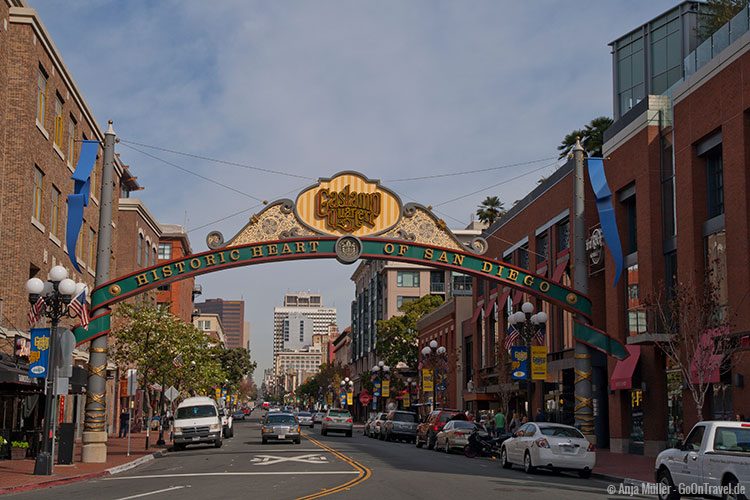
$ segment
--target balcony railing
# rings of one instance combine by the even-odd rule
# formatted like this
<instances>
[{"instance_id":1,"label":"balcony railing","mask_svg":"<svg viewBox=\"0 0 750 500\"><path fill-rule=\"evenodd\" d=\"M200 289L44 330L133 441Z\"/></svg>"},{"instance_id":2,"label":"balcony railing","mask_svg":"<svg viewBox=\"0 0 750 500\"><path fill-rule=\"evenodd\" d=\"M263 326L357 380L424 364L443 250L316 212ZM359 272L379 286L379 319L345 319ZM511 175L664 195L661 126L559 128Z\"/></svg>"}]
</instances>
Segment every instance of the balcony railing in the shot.
<instances>
[{"instance_id":1,"label":"balcony railing","mask_svg":"<svg viewBox=\"0 0 750 500\"><path fill-rule=\"evenodd\" d=\"M430 292L433 293L445 293L445 283L441 282L431 282L430 285Z\"/></svg>"},{"instance_id":2,"label":"balcony railing","mask_svg":"<svg viewBox=\"0 0 750 500\"><path fill-rule=\"evenodd\" d=\"M700 45L684 59L684 74L686 78L697 71L730 45L750 30L750 5L744 8L727 23L720 28Z\"/></svg>"}]
</instances>

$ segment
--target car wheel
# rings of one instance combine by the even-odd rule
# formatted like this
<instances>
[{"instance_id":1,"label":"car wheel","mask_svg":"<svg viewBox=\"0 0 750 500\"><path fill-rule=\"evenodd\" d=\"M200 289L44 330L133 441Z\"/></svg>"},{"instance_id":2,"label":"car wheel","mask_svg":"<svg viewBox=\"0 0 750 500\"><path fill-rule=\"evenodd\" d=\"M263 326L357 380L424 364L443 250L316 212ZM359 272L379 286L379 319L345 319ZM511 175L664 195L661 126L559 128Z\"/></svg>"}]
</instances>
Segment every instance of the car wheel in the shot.
<instances>
[{"instance_id":1,"label":"car wheel","mask_svg":"<svg viewBox=\"0 0 750 500\"><path fill-rule=\"evenodd\" d=\"M223 444L223 442L221 439L217 439L214 443L214 448L221 448Z\"/></svg>"},{"instance_id":2,"label":"car wheel","mask_svg":"<svg viewBox=\"0 0 750 500\"><path fill-rule=\"evenodd\" d=\"M427 441L427 449L431 450L434 449L436 442L436 436L432 435L433 434L428 434Z\"/></svg>"},{"instance_id":3,"label":"car wheel","mask_svg":"<svg viewBox=\"0 0 750 500\"><path fill-rule=\"evenodd\" d=\"M740 488L738 480L734 476L730 476L724 480L722 484L726 491L721 499L725 500L747 500L747 496L740 492Z\"/></svg>"},{"instance_id":4,"label":"car wheel","mask_svg":"<svg viewBox=\"0 0 750 500\"><path fill-rule=\"evenodd\" d=\"M528 474L532 474L535 472L535 468L532 463L531 457L529 452L528 451L525 453L524 460L524 471Z\"/></svg>"},{"instance_id":5,"label":"car wheel","mask_svg":"<svg viewBox=\"0 0 750 500\"><path fill-rule=\"evenodd\" d=\"M323 436L327 436L327 431L325 430L321 430L321 435Z\"/></svg>"},{"instance_id":6,"label":"car wheel","mask_svg":"<svg viewBox=\"0 0 750 500\"><path fill-rule=\"evenodd\" d=\"M659 483L660 487L658 494L659 500L677 500L681 497L672 480L671 475L668 470L663 468L659 472L657 476L657 482ZM662 492L668 492L665 494Z\"/></svg>"},{"instance_id":7,"label":"car wheel","mask_svg":"<svg viewBox=\"0 0 750 500\"><path fill-rule=\"evenodd\" d=\"M233 427L229 429L229 436L230 438L234 437L234 431Z\"/></svg>"},{"instance_id":8,"label":"car wheel","mask_svg":"<svg viewBox=\"0 0 750 500\"><path fill-rule=\"evenodd\" d=\"M294 442L294 444L298 444L297 445L301 444L301 438L297 438Z\"/></svg>"},{"instance_id":9,"label":"car wheel","mask_svg":"<svg viewBox=\"0 0 750 500\"><path fill-rule=\"evenodd\" d=\"M174 444L173 446L173 450L176 451L182 451L185 449L185 445L183 444Z\"/></svg>"},{"instance_id":10,"label":"car wheel","mask_svg":"<svg viewBox=\"0 0 750 500\"><path fill-rule=\"evenodd\" d=\"M444 450L444 451L446 454L450 454L450 448L448 440L446 439Z\"/></svg>"},{"instance_id":11,"label":"car wheel","mask_svg":"<svg viewBox=\"0 0 750 500\"><path fill-rule=\"evenodd\" d=\"M415 437L415 446L418 448L422 448L423 444L419 438L417 437Z\"/></svg>"},{"instance_id":12,"label":"car wheel","mask_svg":"<svg viewBox=\"0 0 750 500\"><path fill-rule=\"evenodd\" d=\"M347 433L346 431L346 436L348 437L352 437L352 431L348 431Z\"/></svg>"},{"instance_id":13,"label":"car wheel","mask_svg":"<svg viewBox=\"0 0 750 500\"><path fill-rule=\"evenodd\" d=\"M269 442L267 440L266 438L262 438L262 444L265 445Z\"/></svg>"},{"instance_id":14,"label":"car wheel","mask_svg":"<svg viewBox=\"0 0 750 500\"><path fill-rule=\"evenodd\" d=\"M589 469L579 470L578 473L579 477L583 479L587 479L591 477L592 473L593 472Z\"/></svg>"},{"instance_id":15,"label":"car wheel","mask_svg":"<svg viewBox=\"0 0 750 500\"><path fill-rule=\"evenodd\" d=\"M501 450L501 457L500 455L501 464L502 468L507 469L513 468L512 467L512 463L508 462L507 452L504 446Z\"/></svg>"}]
</instances>

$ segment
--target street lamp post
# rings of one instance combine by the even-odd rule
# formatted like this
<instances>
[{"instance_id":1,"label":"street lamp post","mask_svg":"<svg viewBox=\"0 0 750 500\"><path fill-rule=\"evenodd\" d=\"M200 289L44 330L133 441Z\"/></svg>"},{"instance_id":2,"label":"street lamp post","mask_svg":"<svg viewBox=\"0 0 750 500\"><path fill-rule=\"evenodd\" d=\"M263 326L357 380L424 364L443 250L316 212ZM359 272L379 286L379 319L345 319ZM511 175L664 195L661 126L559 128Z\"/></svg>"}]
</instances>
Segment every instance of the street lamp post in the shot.
<instances>
[{"instance_id":1,"label":"street lamp post","mask_svg":"<svg viewBox=\"0 0 750 500\"><path fill-rule=\"evenodd\" d=\"M26 283L29 301L32 305L36 304L41 297L45 301L40 313L49 319L51 323L48 358L48 364L45 381L45 409L42 442L41 450L37 454L34 471L34 475L51 475L53 471L54 453L55 413L54 408L56 399L54 392L55 368L57 330L60 319L64 317L75 317L68 311L68 306L75 293L84 288L86 284L78 283L68 278L68 271L62 266L57 265L51 269L46 283L38 278L31 278Z\"/></svg>"},{"instance_id":2,"label":"street lamp post","mask_svg":"<svg viewBox=\"0 0 750 500\"><path fill-rule=\"evenodd\" d=\"M390 367L386 365L384 361L380 361L370 369L374 378L377 378L378 382L380 385L380 390L378 398L382 399L383 389L383 380L387 379L390 380ZM383 410L386 410L385 403L383 405ZM379 402L376 405L376 411L378 408Z\"/></svg>"},{"instance_id":3,"label":"street lamp post","mask_svg":"<svg viewBox=\"0 0 750 500\"><path fill-rule=\"evenodd\" d=\"M437 340L433 340L421 350L423 357L423 361L431 367L432 371L432 400L431 411L435 409L437 400L436 399L436 385L437 379L436 375L438 363L445 360L445 356L447 351L444 346L439 346Z\"/></svg>"},{"instance_id":4,"label":"street lamp post","mask_svg":"<svg viewBox=\"0 0 750 500\"><path fill-rule=\"evenodd\" d=\"M518 331L524 347L527 353L527 359L530 359L530 355L529 350L534 336L541 331L548 319L546 312L542 311L534 313L535 309L533 303L526 302L521 305L521 310L510 314L508 318L508 323ZM529 398L529 394L530 382L528 382L529 374L526 374L527 382L527 389L526 404L530 403Z\"/></svg>"}]
</instances>

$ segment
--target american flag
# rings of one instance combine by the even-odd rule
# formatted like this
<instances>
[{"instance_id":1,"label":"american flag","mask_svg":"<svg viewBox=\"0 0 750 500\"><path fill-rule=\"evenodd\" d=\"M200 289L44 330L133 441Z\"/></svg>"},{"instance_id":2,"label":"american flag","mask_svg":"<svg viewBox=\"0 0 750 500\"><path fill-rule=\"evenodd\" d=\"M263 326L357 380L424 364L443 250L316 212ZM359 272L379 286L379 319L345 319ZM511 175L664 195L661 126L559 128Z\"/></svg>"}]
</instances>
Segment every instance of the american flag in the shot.
<instances>
[{"instance_id":1,"label":"american flag","mask_svg":"<svg viewBox=\"0 0 750 500\"><path fill-rule=\"evenodd\" d=\"M29 322L31 326L35 325L39 321L41 317L41 313L43 309L45 304L44 297L40 296L36 302L32 305L29 311L28 316Z\"/></svg>"},{"instance_id":2,"label":"american flag","mask_svg":"<svg viewBox=\"0 0 750 500\"><path fill-rule=\"evenodd\" d=\"M173 365L177 368L179 368L183 366L183 359L181 354L179 354L173 358Z\"/></svg>"},{"instance_id":3,"label":"american flag","mask_svg":"<svg viewBox=\"0 0 750 500\"><path fill-rule=\"evenodd\" d=\"M535 333L533 338L537 341L539 345L545 345L544 338L545 330L543 326L540 326Z\"/></svg>"},{"instance_id":4,"label":"american flag","mask_svg":"<svg viewBox=\"0 0 750 500\"><path fill-rule=\"evenodd\" d=\"M510 325L506 333L504 345L506 350L510 350L510 349L519 337L519 333L517 329L512 325Z\"/></svg>"},{"instance_id":5,"label":"american flag","mask_svg":"<svg viewBox=\"0 0 750 500\"><path fill-rule=\"evenodd\" d=\"M81 326L86 329L89 323L88 307L86 303L86 291L84 288L81 293L72 299L67 309L72 312L74 316L78 316L80 318Z\"/></svg>"}]
</instances>

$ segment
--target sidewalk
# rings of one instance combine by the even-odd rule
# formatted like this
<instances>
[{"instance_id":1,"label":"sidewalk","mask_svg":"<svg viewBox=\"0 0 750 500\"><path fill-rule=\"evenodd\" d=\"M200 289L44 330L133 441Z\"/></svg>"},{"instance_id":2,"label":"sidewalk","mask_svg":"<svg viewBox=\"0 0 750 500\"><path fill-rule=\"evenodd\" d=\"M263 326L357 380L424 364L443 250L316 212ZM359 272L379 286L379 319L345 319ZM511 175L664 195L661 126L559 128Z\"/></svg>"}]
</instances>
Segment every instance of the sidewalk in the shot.
<instances>
[{"instance_id":1,"label":"sidewalk","mask_svg":"<svg viewBox=\"0 0 750 500\"><path fill-rule=\"evenodd\" d=\"M16 460L0 460L0 495L7 493L49 487L69 482L84 480L113 473L111 469L131 463L137 460L144 461L156 453L162 452L164 448L156 447L155 443L158 438L158 432L152 432L150 440L151 447L148 452L144 450L145 442L145 432L131 435L131 455L127 456L127 438L109 438L108 443L107 463L85 464L81 462L82 443L77 442L75 446L74 461L72 465L55 465L53 476L33 476L34 459Z\"/></svg>"},{"instance_id":2,"label":"sidewalk","mask_svg":"<svg viewBox=\"0 0 750 500\"><path fill-rule=\"evenodd\" d=\"M614 480L629 479L633 479L641 481L654 482L654 469L655 457L618 453L612 453L607 450L598 449L596 452L596 465L594 469L594 474L604 478Z\"/></svg>"}]
</instances>

